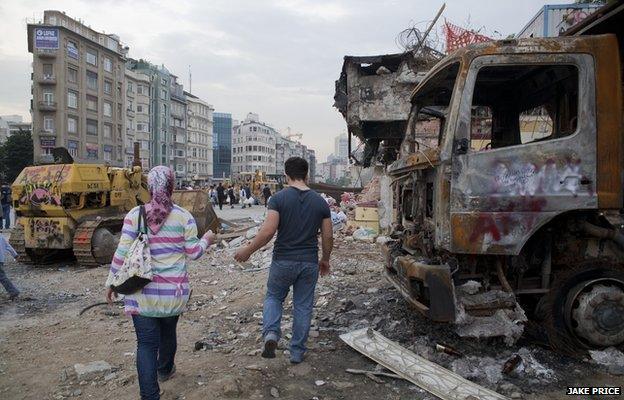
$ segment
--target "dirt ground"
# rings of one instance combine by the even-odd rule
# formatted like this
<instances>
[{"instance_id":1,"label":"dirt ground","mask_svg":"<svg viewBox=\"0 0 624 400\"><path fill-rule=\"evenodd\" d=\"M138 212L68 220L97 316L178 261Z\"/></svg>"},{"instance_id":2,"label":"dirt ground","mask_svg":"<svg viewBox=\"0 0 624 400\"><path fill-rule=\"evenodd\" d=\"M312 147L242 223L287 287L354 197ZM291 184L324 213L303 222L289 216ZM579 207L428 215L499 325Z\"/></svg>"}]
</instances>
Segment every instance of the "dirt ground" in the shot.
<instances>
[{"instance_id":1,"label":"dirt ground","mask_svg":"<svg viewBox=\"0 0 624 400\"><path fill-rule=\"evenodd\" d=\"M309 352L304 364L290 366L283 342L277 359L267 361L259 356L261 311L267 270L247 271L242 268L261 268L269 260L270 248L260 255L260 263L242 266L232 261L232 249L220 249L191 264L189 270L193 292L189 304L178 325L177 373L173 379L161 385L164 399L269 399L277 397L285 399L431 399L435 397L406 381L383 378L384 383L377 383L363 376L346 373L347 368L374 370L376 364L339 340L338 334L369 325L406 347L448 368L456 368L478 383L515 398L565 398L565 387L580 385L624 385L621 377L607 374L605 370L582 360L569 359L522 341L511 349L497 340L480 341L459 339L450 325L432 323L417 315L382 276L382 259L377 246L338 236L332 262L333 274L319 280ZM118 306L97 306L78 316L83 307L102 300L107 268L85 269L72 265L34 268L8 263L5 270L23 293L21 300L10 302L4 293L0 294L0 399L47 399L80 398L125 400L138 398L135 364L135 337L131 321ZM530 372L491 379L480 372L497 369L520 348L527 349L549 373ZM104 360L114 367L114 372L96 378L79 381L71 374L74 364ZM444 342L462 351L470 362L462 368L455 357L434 351L436 342ZM283 323L285 336L289 333L290 311L288 306Z\"/></svg>"}]
</instances>

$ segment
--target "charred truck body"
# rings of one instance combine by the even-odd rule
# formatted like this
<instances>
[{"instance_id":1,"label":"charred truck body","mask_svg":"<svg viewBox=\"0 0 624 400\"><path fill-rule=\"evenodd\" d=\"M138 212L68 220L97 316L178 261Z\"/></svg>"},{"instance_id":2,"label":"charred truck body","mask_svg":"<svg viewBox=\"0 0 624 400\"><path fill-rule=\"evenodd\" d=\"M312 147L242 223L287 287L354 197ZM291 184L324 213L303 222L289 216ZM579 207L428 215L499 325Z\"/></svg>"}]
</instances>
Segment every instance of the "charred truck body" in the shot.
<instances>
[{"instance_id":1,"label":"charred truck body","mask_svg":"<svg viewBox=\"0 0 624 400\"><path fill-rule=\"evenodd\" d=\"M394 218L390 234L393 239L385 247L387 276L416 309L435 321L455 322L458 316L456 287L470 280L479 282L484 291L512 292L530 315L541 320L554 346L573 348L596 348L624 343L624 249L623 188L624 152L622 81L622 12L616 34L497 41L468 46L444 58L427 73L411 94L409 117L399 139L394 131L353 129L349 123L349 131L374 147L381 143L377 161L385 164L392 183ZM510 306L497 301L471 311L483 314ZM359 98L357 102L348 101L343 114L356 111L365 99ZM421 136L436 126L435 140L423 140Z\"/></svg>"}]
</instances>

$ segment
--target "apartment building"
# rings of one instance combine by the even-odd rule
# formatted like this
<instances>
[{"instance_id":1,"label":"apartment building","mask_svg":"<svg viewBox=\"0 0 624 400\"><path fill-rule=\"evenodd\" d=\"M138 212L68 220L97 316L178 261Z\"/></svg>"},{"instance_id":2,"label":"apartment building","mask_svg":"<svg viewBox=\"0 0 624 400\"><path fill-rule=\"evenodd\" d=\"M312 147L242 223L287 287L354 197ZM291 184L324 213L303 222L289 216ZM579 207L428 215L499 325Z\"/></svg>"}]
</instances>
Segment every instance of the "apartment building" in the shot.
<instances>
[{"instance_id":1,"label":"apartment building","mask_svg":"<svg viewBox=\"0 0 624 400\"><path fill-rule=\"evenodd\" d=\"M213 179L222 179L229 178L231 174L232 146L232 129L235 124L231 114L214 112L213 117Z\"/></svg>"},{"instance_id":2,"label":"apartment building","mask_svg":"<svg viewBox=\"0 0 624 400\"><path fill-rule=\"evenodd\" d=\"M171 99L170 95L172 74L163 66L157 66L147 61L143 60L129 59L126 65L127 69L146 76L149 82L148 90L149 96L149 108L148 112L149 118L149 157L151 166L162 165L172 166L173 150L174 149L172 137L170 133L171 107Z\"/></svg>"},{"instance_id":3,"label":"apartment building","mask_svg":"<svg viewBox=\"0 0 624 400\"><path fill-rule=\"evenodd\" d=\"M169 159L170 165L175 173L177 186L181 186L190 182L187 173L187 101L183 87L177 80L176 75L170 75L170 98L171 102L170 107L169 132L169 137L172 144L169 149Z\"/></svg>"},{"instance_id":4,"label":"apartment building","mask_svg":"<svg viewBox=\"0 0 624 400\"><path fill-rule=\"evenodd\" d=\"M31 126L30 122L24 122L22 116L18 115L0 115L0 144L4 143L10 136L21 131L27 132L31 132Z\"/></svg>"},{"instance_id":5,"label":"apartment building","mask_svg":"<svg viewBox=\"0 0 624 400\"><path fill-rule=\"evenodd\" d=\"M279 135L276 130L267 124L259 120L258 114L252 113L248 113L246 119L233 128L232 143L232 174L260 171L270 174L276 174L276 142Z\"/></svg>"},{"instance_id":6,"label":"apartment building","mask_svg":"<svg viewBox=\"0 0 624 400\"><path fill-rule=\"evenodd\" d=\"M147 75L126 69L125 71L126 85L126 120L124 146L124 163L126 167L132 166L134 159L134 142L138 142L140 146L140 157L143 168L147 170L151 167L150 160L149 144L151 139L150 134L150 104L149 87L150 83Z\"/></svg>"},{"instance_id":7,"label":"apartment building","mask_svg":"<svg viewBox=\"0 0 624 400\"><path fill-rule=\"evenodd\" d=\"M113 165L124 165L124 151L123 128L125 124L125 114L124 65L127 52L116 35L98 32L59 11L46 10L42 20L27 24L28 49L33 55L31 115L35 162L43 155L49 154L54 147L65 146L77 162L94 163L108 162Z\"/></svg>"},{"instance_id":8,"label":"apartment building","mask_svg":"<svg viewBox=\"0 0 624 400\"><path fill-rule=\"evenodd\" d=\"M307 160L309 165L309 171L308 178L309 182L315 182L316 166L316 159L314 150L310 149L305 145L297 141L291 140L290 138L278 135L276 142L276 174L283 175L285 174L284 165L285 161L292 157L301 157Z\"/></svg>"},{"instance_id":9,"label":"apartment building","mask_svg":"<svg viewBox=\"0 0 624 400\"><path fill-rule=\"evenodd\" d=\"M187 154L187 167L189 179L196 185L202 186L207 184L211 181L213 174L213 119L214 109L211 105L189 92L185 92L188 103L187 110L188 131Z\"/></svg>"}]
</instances>

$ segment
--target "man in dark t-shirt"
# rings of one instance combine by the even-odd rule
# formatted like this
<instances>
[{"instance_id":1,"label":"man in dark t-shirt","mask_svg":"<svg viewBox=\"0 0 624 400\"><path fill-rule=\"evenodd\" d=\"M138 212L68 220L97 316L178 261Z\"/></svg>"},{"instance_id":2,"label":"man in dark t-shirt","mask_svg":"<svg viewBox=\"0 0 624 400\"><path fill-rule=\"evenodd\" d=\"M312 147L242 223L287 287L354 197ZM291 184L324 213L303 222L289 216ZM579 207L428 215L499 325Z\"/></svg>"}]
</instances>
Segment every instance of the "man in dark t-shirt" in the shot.
<instances>
[{"instance_id":1,"label":"man in dark t-shirt","mask_svg":"<svg viewBox=\"0 0 624 400\"><path fill-rule=\"evenodd\" d=\"M292 285L293 289L293 316L292 337L290 349L290 362L296 364L303 360L313 311L314 293L319 274L324 275L329 273L329 260L333 244L331 216L330 210L325 200L306 185L308 170L308 162L300 157L290 157L285 164L286 178L289 186L272 196L268 204L267 218L252 243L236 252L235 259L240 262L246 261L253 253L267 244L277 232L269 274L263 312L263 326L264 348L262 356L266 358L274 358L277 344L281 335L281 320L284 301ZM319 229L321 233L322 245L322 255L320 261L318 255L318 239Z\"/></svg>"}]
</instances>

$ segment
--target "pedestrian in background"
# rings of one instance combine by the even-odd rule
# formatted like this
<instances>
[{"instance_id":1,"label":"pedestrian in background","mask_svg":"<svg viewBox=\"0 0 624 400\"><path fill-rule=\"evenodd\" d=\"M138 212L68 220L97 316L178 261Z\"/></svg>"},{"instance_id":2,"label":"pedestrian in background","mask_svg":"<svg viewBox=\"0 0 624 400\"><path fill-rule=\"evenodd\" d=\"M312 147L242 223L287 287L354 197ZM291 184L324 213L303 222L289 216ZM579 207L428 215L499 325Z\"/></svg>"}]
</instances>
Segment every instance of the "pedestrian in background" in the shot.
<instances>
[{"instance_id":1,"label":"pedestrian in background","mask_svg":"<svg viewBox=\"0 0 624 400\"><path fill-rule=\"evenodd\" d=\"M4 229L10 229L11 223L10 215L11 213L11 187L5 184L0 188L0 202L2 209L2 219L4 219Z\"/></svg>"},{"instance_id":2,"label":"pedestrian in background","mask_svg":"<svg viewBox=\"0 0 624 400\"><path fill-rule=\"evenodd\" d=\"M222 207L225 200L225 190L221 182L220 182L217 187L216 190L217 196L217 200L219 207L220 210L222 210Z\"/></svg>"},{"instance_id":3,"label":"pedestrian in background","mask_svg":"<svg viewBox=\"0 0 624 400\"><path fill-rule=\"evenodd\" d=\"M17 258L17 254L16 252L3 235L0 235L0 282L3 286L9 295L9 300L15 300L19 296L20 292L13 284L6 275L3 268L5 260L6 253L9 253L13 258Z\"/></svg>"},{"instance_id":4,"label":"pedestrian in background","mask_svg":"<svg viewBox=\"0 0 624 400\"><path fill-rule=\"evenodd\" d=\"M239 194L241 205L242 203L242 209L246 208L246 198L247 200L245 188L242 186L241 186Z\"/></svg>"},{"instance_id":5,"label":"pedestrian in background","mask_svg":"<svg viewBox=\"0 0 624 400\"><path fill-rule=\"evenodd\" d=\"M264 202L265 207L267 207L269 199L272 196L271 191L268 185L269 184L265 184L262 191Z\"/></svg>"},{"instance_id":6,"label":"pedestrian in background","mask_svg":"<svg viewBox=\"0 0 624 400\"><path fill-rule=\"evenodd\" d=\"M157 166L148 173L148 186L151 196L150 202L145 205L148 229L148 244L151 255L152 281L135 294L125 296L124 303L125 313L132 316L137 339L137 353L136 360L141 400L160 400L160 390L158 381L162 382L171 378L176 370L174 360L177 347L176 328L179 316L184 310L188 301L190 290L186 262L187 258L198 259L214 240L214 234L209 230L201 239L197 239L197 226L190 212L174 204L172 198L174 183L174 173L169 167ZM130 247L138 235L138 223L140 207L135 207L125 217L120 241L111 264L110 274L116 273L122 265ZM115 294L109 287L106 294L107 302L112 303Z\"/></svg>"},{"instance_id":7,"label":"pedestrian in background","mask_svg":"<svg viewBox=\"0 0 624 400\"><path fill-rule=\"evenodd\" d=\"M234 208L234 205L236 201L234 187L232 186L230 186L227 191L229 199L230 206L232 206L229 208Z\"/></svg>"},{"instance_id":8,"label":"pedestrian in background","mask_svg":"<svg viewBox=\"0 0 624 400\"><path fill-rule=\"evenodd\" d=\"M283 303L291 287L293 288L293 314L292 337L290 347L290 362L296 364L303 361L313 311L314 293L319 274L324 275L329 273L330 266L329 261L333 244L333 232L329 206L323 198L307 186L308 162L300 157L291 157L285 163L285 171L289 187L273 195L269 202L266 219L256 236L249 245L236 252L235 259L240 262L247 261L253 253L267 244L277 232L269 274L263 310L263 328L264 348L261 357L274 358L277 344L281 336L281 320L283 309ZM318 235L320 229L322 240L322 258L318 259Z\"/></svg>"}]
</instances>

